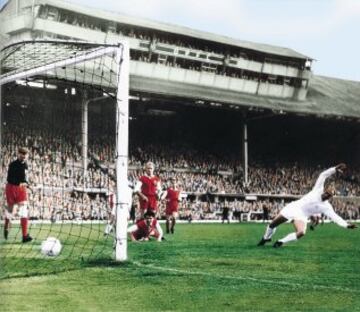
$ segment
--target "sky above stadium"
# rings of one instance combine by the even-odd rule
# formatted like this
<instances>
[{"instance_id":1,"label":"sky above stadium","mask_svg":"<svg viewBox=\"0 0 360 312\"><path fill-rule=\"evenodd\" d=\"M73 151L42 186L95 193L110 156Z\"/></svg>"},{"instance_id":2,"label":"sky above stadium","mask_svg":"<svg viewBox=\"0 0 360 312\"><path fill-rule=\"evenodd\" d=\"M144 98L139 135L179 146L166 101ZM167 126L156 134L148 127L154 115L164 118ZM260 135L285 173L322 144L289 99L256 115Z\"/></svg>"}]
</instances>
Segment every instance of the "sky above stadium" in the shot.
<instances>
[{"instance_id":1,"label":"sky above stadium","mask_svg":"<svg viewBox=\"0 0 360 312\"><path fill-rule=\"evenodd\" d=\"M316 60L313 64L314 74L360 81L360 42L358 35L360 28L360 0L196 0L66 0L69 2L113 12L117 12L183 26L244 40L281 46L291 48ZM7 0L0 0L0 4L4 4Z\"/></svg>"}]
</instances>

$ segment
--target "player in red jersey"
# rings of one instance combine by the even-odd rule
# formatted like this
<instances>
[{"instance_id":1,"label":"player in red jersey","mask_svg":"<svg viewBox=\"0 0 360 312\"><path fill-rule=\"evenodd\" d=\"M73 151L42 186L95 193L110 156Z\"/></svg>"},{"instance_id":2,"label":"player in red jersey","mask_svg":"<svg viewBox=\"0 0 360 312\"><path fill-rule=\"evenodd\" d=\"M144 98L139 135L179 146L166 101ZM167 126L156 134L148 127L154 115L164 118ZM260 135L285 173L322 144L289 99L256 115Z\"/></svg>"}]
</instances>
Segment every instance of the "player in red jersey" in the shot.
<instances>
[{"instance_id":1,"label":"player in red jersey","mask_svg":"<svg viewBox=\"0 0 360 312\"><path fill-rule=\"evenodd\" d=\"M159 194L161 191L161 187L160 178L154 175L154 164L151 162L147 162L145 166L145 175L140 177L138 182L135 187L135 192L139 195L140 203L140 213L142 218L144 216L144 212L150 209L156 214L158 211L158 202Z\"/></svg>"},{"instance_id":2,"label":"player in red jersey","mask_svg":"<svg viewBox=\"0 0 360 312\"><path fill-rule=\"evenodd\" d=\"M7 205L5 212L4 239L7 239L11 223L11 221L14 217L15 212L13 207L17 206L20 218L20 222L22 230L22 242L24 243L32 241L32 237L28 233L28 217L27 196L27 192L26 188L30 186L26 178L26 170L29 168L26 162L26 158L28 154L27 148L18 148L18 154L17 159L11 162L8 169L7 182L5 190Z\"/></svg>"},{"instance_id":3,"label":"player in red jersey","mask_svg":"<svg viewBox=\"0 0 360 312\"><path fill-rule=\"evenodd\" d=\"M133 225L129 227L127 231L130 235L131 241L148 241L152 237L156 238L158 242L162 242L163 232L159 223L155 217L155 212L149 209L144 215L144 219L139 220Z\"/></svg>"},{"instance_id":4,"label":"player in red jersey","mask_svg":"<svg viewBox=\"0 0 360 312\"><path fill-rule=\"evenodd\" d=\"M173 176L170 180L170 187L163 193L162 198L166 200L166 211L165 209L166 217L166 233L174 233L174 228L176 223L176 219L178 216L178 208L180 199L180 195L181 191L178 187L176 180Z\"/></svg>"}]
</instances>

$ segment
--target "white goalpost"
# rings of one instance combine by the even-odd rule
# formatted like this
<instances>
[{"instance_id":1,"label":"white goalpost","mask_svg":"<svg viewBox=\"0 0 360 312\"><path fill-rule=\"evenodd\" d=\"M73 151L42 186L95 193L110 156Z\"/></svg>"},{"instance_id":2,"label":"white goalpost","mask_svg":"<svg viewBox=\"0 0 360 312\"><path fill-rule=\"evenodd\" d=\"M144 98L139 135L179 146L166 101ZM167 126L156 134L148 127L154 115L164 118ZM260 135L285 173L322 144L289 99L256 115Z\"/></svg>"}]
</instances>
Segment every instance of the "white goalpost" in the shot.
<instances>
[{"instance_id":1,"label":"white goalpost","mask_svg":"<svg viewBox=\"0 0 360 312\"><path fill-rule=\"evenodd\" d=\"M117 62L119 65L117 94L116 101L116 177L117 181L116 186L117 199L116 206L116 238L115 261L123 261L127 260L127 230L129 210L131 203L128 202L129 198L128 193L128 145L129 137L128 133L129 129L129 46L125 43L119 48L123 51L117 53Z\"/></svg>"},{"instance_id":2,"label":"white goalpost","mask_svg":"<svg viewBox=\"0 0 360 312\"><path fill-rule=\"evenodd\" d=\"M0 79L0 87L20 81L28 82L46 77L46 79L57 79L71 81L85 85L89 84L100 85L110 93L116 93L115 161L116 181L116 206L115 261L127 261L127 231L129 208L128 183L128 164L129 100L129 47L127 42L123 41L116 45L104 45L73 41L55 40L35 40L33 41L13 43L6 46L2 49ZM97 64L86 73L86 68L92 61ZM83 134L84 146L87 147L87 138ZM25 50L27 43L31 48L28 54ZM57 45L62 46L59 52L55 52ZM52 51L54 58L45 51ZM110 61L105 58L110 57Z\"/></svg>"}]
</instances>

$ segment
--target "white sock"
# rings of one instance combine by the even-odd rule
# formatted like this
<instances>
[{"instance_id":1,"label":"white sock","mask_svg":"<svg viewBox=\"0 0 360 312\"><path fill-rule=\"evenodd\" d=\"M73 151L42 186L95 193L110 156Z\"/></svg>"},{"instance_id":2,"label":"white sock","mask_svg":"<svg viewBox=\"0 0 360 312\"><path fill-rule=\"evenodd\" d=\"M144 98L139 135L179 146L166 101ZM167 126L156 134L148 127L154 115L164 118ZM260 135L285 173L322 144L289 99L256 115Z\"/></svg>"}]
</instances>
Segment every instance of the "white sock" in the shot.
<instances>
[{"instance_id":1,"label":"white sock","mask_svg":"<svg viewBox=\"0 0 360 312\"><path fill-rule=\"evenodd\" d=\"M297 236L295 232L289 234L288 235L281 239L279 241L283 243L287 243L292 241L297 240Z\"/></svg>"},{"instance_id":2,"label":"white sock","mask_svg":"<svg viewBox=\"0 0 360 312\"><path fill-rule=\"evenodd\" d=\"M270 239L271 239L271 238L276 231L276 228L270 228L269 224L267 227L263 238L267 240Z\"/></svg>"},{"instance_id":3,"label":"white sock","mask_svg":"<svg viewBox=\"0 0 360 312\"><path fill-rule=\"evenodd\" d=\"M107 235L111 233L113 227L112 224L107 224L105 228L104 234L105 233Z\"/></svg>"}]
</instances>

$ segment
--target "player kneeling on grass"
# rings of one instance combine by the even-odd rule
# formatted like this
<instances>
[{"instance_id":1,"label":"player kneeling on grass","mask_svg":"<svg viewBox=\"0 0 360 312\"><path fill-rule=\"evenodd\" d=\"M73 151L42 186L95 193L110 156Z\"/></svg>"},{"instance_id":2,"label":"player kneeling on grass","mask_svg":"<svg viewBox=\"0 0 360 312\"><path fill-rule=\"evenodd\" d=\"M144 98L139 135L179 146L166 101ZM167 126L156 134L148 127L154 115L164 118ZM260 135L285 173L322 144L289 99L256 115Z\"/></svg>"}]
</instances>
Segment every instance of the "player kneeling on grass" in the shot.
<instances>
[{"instance_id":1,"label":"player kneeling on grass","mask_svg":"<svg viewBox=\"0 0 360 312\"><path fill-rule=\"evenodd\" d=\"M278 226L287 221L293 221L295 232L289 234L283 238L275 242L273 246L274 248L280 247L284 244L298 239L304 236L306 232L307 221L310 216L316 214L323 214L328 217L340 226L345 228L352 229L358 227L354 224L348 223L339 216L335 212L328 200L335 195L335 188L331 185L324 188L325 179L336 173L342 174L346 168L346 164L340 164L335 167L333 167L322 172L319 176L312 190L301 198L285 206L275 218L268 226L263 237L258 244L259 247L270 241Z\"/></svg>"},{"instance_id":2,"label":"player kneeling on grass","mask_svg":"<svg viewBox=\"0 0 360 312\"><path fill-rule=\"evenodd\" d=\"M155 213L151 210L147 210L144 215L144 219L140 219L133 225L129 227L127 231L130 235L131 241L147 241L151 238L149 237L153 237L158 240L160 243L163 237L163 232L161 227L158 221L155 217Z\"/></svg>"}]
</instances>

